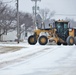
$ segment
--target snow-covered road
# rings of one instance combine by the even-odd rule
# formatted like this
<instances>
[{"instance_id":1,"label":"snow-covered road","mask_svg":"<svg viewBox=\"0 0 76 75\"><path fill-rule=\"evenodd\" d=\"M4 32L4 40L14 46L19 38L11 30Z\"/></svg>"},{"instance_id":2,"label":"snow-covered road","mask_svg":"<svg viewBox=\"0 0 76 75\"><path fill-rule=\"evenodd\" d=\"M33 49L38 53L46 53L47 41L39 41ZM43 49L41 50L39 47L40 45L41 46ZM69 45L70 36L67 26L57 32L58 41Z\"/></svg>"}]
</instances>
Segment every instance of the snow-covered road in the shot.
<instances>
[{"instance_id":1,"label":"snow-covered road","mask_svg":"<svg viewBox=\"0 0 76 75\"><path fill-rule=\"evenodd\" d=\"M0 54L0 75L76 75L76 48L75 44L74 46L62 46L64 45L58 46L49 45L43 46L37 45L31 46L27 44L28 45L17 45L19 46L23 49L19 50L17 50L13 52L8 52L7 54L7 52L3 54ZM4 47L7 46L6 44ZM0 46L2 46L1 44ZM16 44L15 46L17 46Z\"/></svg>"}]
</instances>

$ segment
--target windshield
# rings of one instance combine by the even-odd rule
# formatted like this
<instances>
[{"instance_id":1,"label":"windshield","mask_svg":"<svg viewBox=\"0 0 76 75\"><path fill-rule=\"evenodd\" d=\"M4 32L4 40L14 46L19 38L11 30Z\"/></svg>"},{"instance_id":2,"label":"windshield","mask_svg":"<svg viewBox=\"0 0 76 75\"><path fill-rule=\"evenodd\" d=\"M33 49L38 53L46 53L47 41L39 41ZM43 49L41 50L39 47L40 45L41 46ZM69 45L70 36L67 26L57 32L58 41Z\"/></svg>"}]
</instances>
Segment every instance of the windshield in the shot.
<instances>
[{"instance_id":1,"label":"windshield","mask_svg":"<svg viewBox=\"0 0 76 75\"><path fill-rule=\"evenodd\" d=\"M57 33L59 37L61 37L64 41L67 37L68 35L68 22L56 22L55 25L56 30L57 28Z\"/></svg>"},{"instance_id":2,"label":"windshield","mask_svg":"<svg viewBox=\"0 0 76 75\"><path fill-rule=\"evenodd\" d=\"M68 22L57 22L56 21L55 26L58 31L58 32L62 32L66 30L68 27Z\"/></svg>"}]
</instances>

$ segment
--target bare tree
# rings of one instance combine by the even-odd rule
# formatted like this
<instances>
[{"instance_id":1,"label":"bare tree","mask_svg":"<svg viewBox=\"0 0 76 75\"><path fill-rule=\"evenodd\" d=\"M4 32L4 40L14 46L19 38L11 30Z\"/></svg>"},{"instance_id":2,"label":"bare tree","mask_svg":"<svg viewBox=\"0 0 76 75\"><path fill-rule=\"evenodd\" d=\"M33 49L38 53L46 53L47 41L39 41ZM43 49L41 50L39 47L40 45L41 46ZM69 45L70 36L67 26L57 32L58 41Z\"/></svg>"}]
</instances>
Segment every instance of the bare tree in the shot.
<instances>
[{"instance_id":1,"label":"bare tree","mask_svg":"<svg viewBox=\"0 0 76 75\"><path fill-rule=\"evenodd\" d=\"M17 10L9 7L10 6L6 5L1 1L0 2L0 39L1 37L1 36L10 31L12 31L16 29L17 29ZM28 28L33 27L34 23L33 25L33 20L31 14L27 13L19 12L19 20L20 30L20 34L23 32L28 30ZM24 25L24 26L22 29L21 26ZM23 28L24 28L24 29L23 30Z\"/></svg>"},{"instance_id":2,"label":"bare tree","mask_svg":"<svg viewBox=\"0 0 76 75\"><path fill-rule=\"evenodd\" d=\"M20 36L24 31L26 35L28 29L31 28L33 31L34 27L33 29L34 25L32 15L28 13L19 12L19 19L20 31Z\"/></svg>"},{"instance_id":3,"label":"bare tree","mask_svg":"<svg viewBox=\"0 0 76 75\"><path fill-rule=\"evenodd\" d=\"M0 0L0 39L2 35L6 33L8 33L6 32L12 29L15 29L16 25L15 27L16 23L14 26L16 15L15 14L15 10L11 9L6 5L4 5Z\"/></svg>"},{"instance_id":4,"label":"bare tree","mask_svg":"<svg viewBox=\"0 0 76 75\"><path fill-rule=\"evenodd\" d=\"M53 11L49 12L51 11L47 8L43 9L40 9L39 13L43 20L43 21L47 19L50 19L53 15L54 17L55 11Z\"/></svg>"},{"instance_id":5,"label":"bare tree","mask_svg":"<svg viewBox=\"0 0 76 75\"><path fill-rule=\"evenodd\" d=\"M55 21L50 18L53 17L55 13L55 11L51 11L51 13L49 9L45 8L46 9L40 9L40 10L36 19L37 21L36 20L37 24L37 28L46 29L46 28L50 28L49 24L53 24L53 21ZM41 21L40 22L40 20L41 20Z\"/></svg>"}]
</instances>

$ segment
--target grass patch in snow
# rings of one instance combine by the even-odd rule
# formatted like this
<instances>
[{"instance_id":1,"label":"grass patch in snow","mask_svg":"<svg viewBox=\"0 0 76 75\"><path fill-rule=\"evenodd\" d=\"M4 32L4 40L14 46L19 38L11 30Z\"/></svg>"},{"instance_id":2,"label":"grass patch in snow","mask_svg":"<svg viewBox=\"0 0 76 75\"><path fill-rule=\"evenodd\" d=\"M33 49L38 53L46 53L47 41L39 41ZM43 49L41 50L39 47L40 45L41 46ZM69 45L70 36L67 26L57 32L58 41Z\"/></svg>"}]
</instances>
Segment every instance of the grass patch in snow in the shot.
<instances>
[{"instance_id":1,"label":"grass patch in snow","mask_svg":"<svg viewBox=\"0 0 76 75\"><path fill-rule=\"evenodd\" d=\"M25 47L13 46L7 46L5 47L0 47L0 54L11 52L13 52L21 50L21 49Z\"/></svg>"}]
</instances>

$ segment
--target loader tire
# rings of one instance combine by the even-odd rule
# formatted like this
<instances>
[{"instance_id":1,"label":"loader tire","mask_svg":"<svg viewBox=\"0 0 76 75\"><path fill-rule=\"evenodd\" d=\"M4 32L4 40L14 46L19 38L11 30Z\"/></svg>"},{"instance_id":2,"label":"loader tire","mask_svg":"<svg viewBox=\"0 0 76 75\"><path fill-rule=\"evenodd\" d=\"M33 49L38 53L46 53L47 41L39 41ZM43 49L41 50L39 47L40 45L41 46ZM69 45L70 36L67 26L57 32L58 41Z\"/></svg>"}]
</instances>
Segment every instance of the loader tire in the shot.
<instances>
[{"instance_id":1,"label":"loader tire","mask_svg":"<svg viewBox=\"0 0 76 75\"><path fill-rule=\"evenodd\" d=\"M28 42L30 45L35 45L37 42L37 40L35 36L34 35L31 35L30 37L29 35Z\"/></svg>"},{"instance_id":2,"label":"loader tire","mask_svg":"<svg viewBox=\"0 0 76 75\"><path fill-rule=\"evenodd\" d=\"M40 36L39 39L39 44L42 45L46 45L48 41L47 37L43 35L44 36Z\"/></svg>"},{"instance_id":3,"label":"loader tire","mask_svg":"<svg viewBox=\"0 0 76 75\"><path fill-rule=\"evenodd\" d=\"M68 37L66 41L68 46L69 45L73 45L75 43L74 38L75 37L69 36Z\"/></svg>"},{"instance_id":4,"label":"loader tire","mask_svg":"<svg viewBox=\"0 0 76 75\"><path fill-rule=\"evenodd\" d=\"M76 37L74 37L75 44L76 46Z\"/></svg>"}]
</instances>

